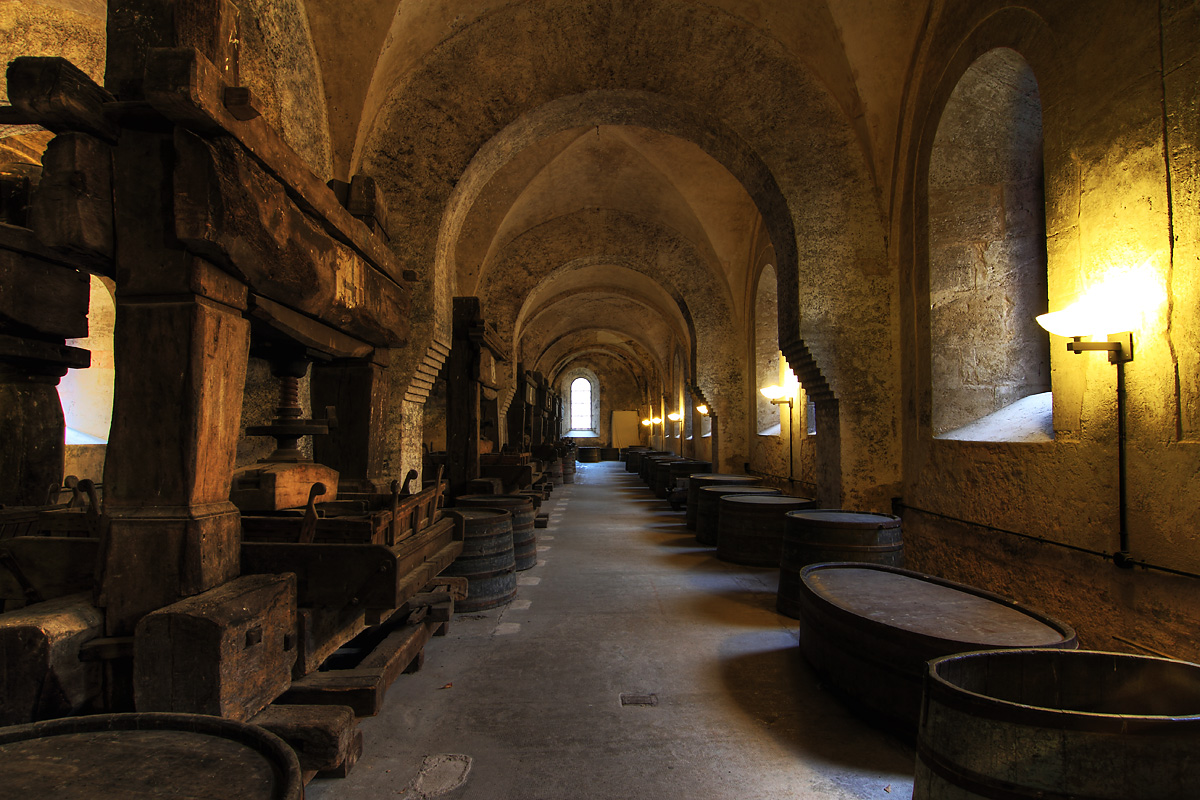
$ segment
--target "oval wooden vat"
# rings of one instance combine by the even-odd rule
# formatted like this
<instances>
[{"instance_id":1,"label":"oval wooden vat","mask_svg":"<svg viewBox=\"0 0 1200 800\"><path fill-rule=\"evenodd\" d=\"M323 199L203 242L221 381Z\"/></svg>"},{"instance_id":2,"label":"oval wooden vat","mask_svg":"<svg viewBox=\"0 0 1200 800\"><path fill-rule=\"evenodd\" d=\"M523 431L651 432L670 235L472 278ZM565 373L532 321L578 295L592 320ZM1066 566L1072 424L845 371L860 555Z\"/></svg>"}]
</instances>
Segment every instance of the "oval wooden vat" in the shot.
<instances>
[{"instance_id":1,"label":"oval wooden vat","mask_svg":"<svg viewBox=\"0 0 1200 800\"><path fill-rule=\"evenodd\" d=\"M600 460L600 449L597 447L578 447L576 459L581 463L598 463Z\"/></svg>"},{"instance_id":2,"label":"oval wooden vat","mask_svg":"<svg viewBox=\"0 0 1200 800\"><path fill-rule=\"evenodd\" d=\"M1070 625L984 590L916 572L881 565L843 562L810 565L801 571L799 646L810 665L849 702L883 723L908 735L915 734L921 706L921 689L927 660L974 650L1040 647L1075 649L1076 635Z\"/></svg>"},{"instance_id":3,"label":"oval wooden vat","mask_svg":"<svg viewBox=\"0 0 1200 800\"><path fill-rule=\"evenodd\" d=\"M972 652L931 661L927 670L913 800L964 800L968 798L1086 798L1090 800L1144 800L1200 796L1200 761L1194 757L1200 744L1200 665L1160 658L1105 652L1033 649Z\"/></svg>"},{"instance_id":4,"label":"oval wooden vat","mask_svg":"<svg viewBox=\"0 0 1200 800\"><path fill-rule=\"evenodd\" d=\"M814 563L851 561L904 567L901 519L892 515L831 509L809 509L788 514L785 523L780 562L780 576L777 594L777 611L792 618L799 618L800 572L804 567Z\"/></svg>"},{"instance_id":5,"label":"oval wooden vat","mask_svg":"<svg viewBox=\"0 0 1200 800\"><path fill-rule=\"evenodd\" d=\"M56 800L124 800L128 798L213 798L234 796L248 800L300 800L305 792L296 753L282 740L258 726L209 716L172 713L127 713L66 718L0 729L0 797L52 797Z\"/></svg>"},{"instance_id":6,"label":"oval wooden vat","mask_svg":"<svg viewBox=\"0 0 1200 800\"><path fill-rule=\"evenodd\" d=\"M711 473L689 480L686 519L686 527L691 530L696 530L699 496L699 491L703 486L724 485L756 485L761 482L761 478L741 474Z\"/></svg>"},{"instance_id":7,"label":"oval wooden vat","mask_svg":"<svg viewBox=\"0 0 1200 800\"><path fill-rule=\"evenodd\" d=\"M698 490L696 537L697 541L706 545L714 546L718 545L720 502L721 498L728 495L782 495L781 491L773 488L750 485L729 485L719 484L703 486Z\"/></svg>"},{"instance_id":8,"label":"oval wooden vat","mask_svg":"<svg viewBox=\"0 0 1200 800\"><path fill-rule=\"evenodd\" d=\"M814 499L772 494L736 493L724 495L719 499L717 557L722 560L743 565L779 567L786 516L790 512L813 507L815 503Z\"/></svg>"},{"instance_id":9,"label":"oval wooden vat","mask_svg":"<svg viewBox=\"0 0 1200 800\"><path fill-rule=\"evenodd\" d=\"M455 508L447 510L448 515L454 517L463 530L463 549L461 555L443 571L443 575L466 577L468 582L468 596L456 604L456 611L467 612L491 609L510 602L517 592L511 513L503 509L477 508Z\"/></svg>"}]
</instances>

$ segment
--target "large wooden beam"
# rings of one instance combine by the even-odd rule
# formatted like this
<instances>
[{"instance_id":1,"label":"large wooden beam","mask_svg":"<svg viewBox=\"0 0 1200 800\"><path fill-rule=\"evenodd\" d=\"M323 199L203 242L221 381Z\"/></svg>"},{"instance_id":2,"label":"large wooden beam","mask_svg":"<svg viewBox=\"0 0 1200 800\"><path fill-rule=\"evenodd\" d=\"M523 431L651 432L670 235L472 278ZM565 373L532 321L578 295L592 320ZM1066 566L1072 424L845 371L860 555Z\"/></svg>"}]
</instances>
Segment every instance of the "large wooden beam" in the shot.
<instances>
[{"instance_id":1,"label":"large wooden beam","mask_svg":"<svg viewBox=\"0 0 1200 800\"><path fill-rule=\"evenodd\" d=\"M174 139L177 156L174 172L174 234L190 251L224 266L248 284L255 293L312 316L345 333L380 346L401 346L407 338L409 293L320 224L320 220L296 204L284 185L267 172L230 137L207 139L180 129Z\"/></svg>"},{"instance_id":2,"label":"large wooden beam","mask_svg":"<svg viewBox=\"0 0 1200 800\"><path fill-rule=\"evenodd\" d=\"M321 221L329 234L353 248L362 258L398 284L416 277L405 275L384 243L376 237L340 203L333 192L305 163L263 117L239 120L224 105L225 80L204 55L191 48L153 50L148 54L146 99L161 113L172 121L208 136L224 133L233 137L264 169L281 183L300 207Z\"/></svg>"}]
</instances>

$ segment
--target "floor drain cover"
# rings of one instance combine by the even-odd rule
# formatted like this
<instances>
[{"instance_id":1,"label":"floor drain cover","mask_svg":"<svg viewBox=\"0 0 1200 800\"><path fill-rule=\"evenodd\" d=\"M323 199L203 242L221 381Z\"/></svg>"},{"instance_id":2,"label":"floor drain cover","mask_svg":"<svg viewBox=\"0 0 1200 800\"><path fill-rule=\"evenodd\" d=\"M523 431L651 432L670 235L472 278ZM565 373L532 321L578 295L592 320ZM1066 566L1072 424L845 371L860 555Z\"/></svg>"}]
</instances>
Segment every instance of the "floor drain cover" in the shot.
<instances>
[{"instance_id":1,"label":"floor drain cover","mask_svg":"<svg viewBox=\"0 0 1200 800\"><path fill-rule=\"evenodd\" d=\"M656 694L632 694L622 693L620 696L621 706L633 705L638 706L655 706L659 703Z\"/></svg>"}]
</instances>

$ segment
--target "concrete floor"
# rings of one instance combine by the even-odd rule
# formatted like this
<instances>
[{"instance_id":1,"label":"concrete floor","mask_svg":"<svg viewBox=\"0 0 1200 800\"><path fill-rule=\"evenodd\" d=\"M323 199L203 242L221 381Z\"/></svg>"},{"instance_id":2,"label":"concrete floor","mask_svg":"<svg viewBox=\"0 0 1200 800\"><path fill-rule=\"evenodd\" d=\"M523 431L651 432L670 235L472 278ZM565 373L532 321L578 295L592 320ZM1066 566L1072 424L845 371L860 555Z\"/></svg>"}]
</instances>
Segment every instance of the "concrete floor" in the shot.
<instances>
[{"instance_id":1,"label":"concrete floor","mask_svg":"<svg viewBox=\"0 0 1200 800\"><path fill-rule=\"evenodd\" d=\"M682 518L618 463L579 464L575 485L558 487L542 510L550 510L550 528L539 530L539 566L519 574L518 597L507 607L481 613L456 615L448 636L430 641L423 670L393 683L380 716L361 721L366 751L347 779L314 781L307 789L308 798L450 798L454 800L517 800L787 798L911 800L914 755L911 748L867 726L821 689L797 648L797 623L775 612L776 571L721 563L685 529ZM658 705L621 705L621 694L654 695Z\"/></svg>"}]
</instances>

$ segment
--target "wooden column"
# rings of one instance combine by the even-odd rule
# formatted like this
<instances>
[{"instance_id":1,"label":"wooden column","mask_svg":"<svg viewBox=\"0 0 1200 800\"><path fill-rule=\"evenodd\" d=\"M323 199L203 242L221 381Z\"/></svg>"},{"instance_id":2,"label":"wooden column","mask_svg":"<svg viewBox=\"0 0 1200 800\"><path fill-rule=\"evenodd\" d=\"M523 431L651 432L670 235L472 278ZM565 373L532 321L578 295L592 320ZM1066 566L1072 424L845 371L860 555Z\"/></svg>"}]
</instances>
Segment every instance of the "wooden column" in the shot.
<instances>
[{"instance_id":1,"label":"wooden column","mask_svg":"<svg viewBox=\"0 0 1200 800\"><path fill-rule=\"evenodd\" d=\"M383 433L396 422L389 418L392 407L390 382L385 372L385 366L370 359L353 359L313 365L311 384L312 404L314 408L336 407L339 424L328 436L313 437L314 460L338 471L340 491L382 492L387 490L388 475L384 465L387 455ZM387 351L376 352L385 356Z\"/></svg>"},{"instance_id":2,"label":"wooden column","mask_svg":"<svg viewBox=\"0 0 1200 800\"><path fill-rule=\"evenodd\" d=\"M140 617L153 610L220 585L239 574L240 518L229 497L240 419L249 341L249 324L245 319L247 287L206 261L172 245L174 229L171 207L162 203L162 188L172 186L173 135L126 129L117 148L114 181L118 225L115 354L117 366L112 429L106 465L106 505L111 524L102 551L97 603L107 609L106 627L108 635L130 635Z\"/></svg>"},{"instance_id":3,"label":"wooden column","mask_svg":"<svg viewBox=\"0 0 1200 800\"><path fill-rule=\"evenodd\" d=\"M451 496L463 493L466 483L480 476L480 462L478 448L480 429L479 409L481 388L477 378L478 351L471 337L471 328L481 319L479 299L472 297L455 297L453 303L453 331L452 346L445 368L447 387L447 474Z\"/></svg>"}]
</instances>

